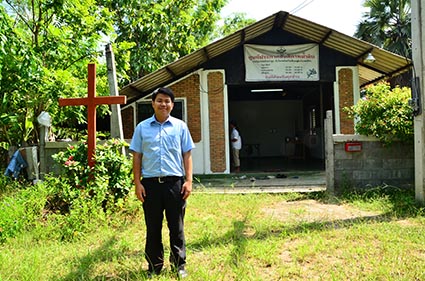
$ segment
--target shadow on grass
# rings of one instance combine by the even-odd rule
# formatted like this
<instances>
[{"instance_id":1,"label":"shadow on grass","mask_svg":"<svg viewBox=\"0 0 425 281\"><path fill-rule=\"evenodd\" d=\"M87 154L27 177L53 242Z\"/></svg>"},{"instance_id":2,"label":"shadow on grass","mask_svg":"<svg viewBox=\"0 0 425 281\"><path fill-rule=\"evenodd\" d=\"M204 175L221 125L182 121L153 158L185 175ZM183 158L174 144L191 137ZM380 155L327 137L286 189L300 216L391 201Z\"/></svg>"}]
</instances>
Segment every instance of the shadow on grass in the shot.
<instances>
[{"instance_id":1,"label":"shadow on grass","mask_svg":"<svg viewBox=\"0 0 425 281\"><path fill-rule=\"evenodd\" d=\"M239 221L234 221L233 224L233 230L227 233L231 240L234 245L234 248L233 248L229 257L230 261L229 262L236 267L238 267L241 260L240 257L244 255L248 241L247 237L244 234L246 227L247 218L243 219L245 220Z\"/></svg>"},{"instance_id":2,"label":"shadow on grass","mask_svg":"<svg viewBox=\"0 0 425 281\"><path fill-rule=\"evenodd\" d=\"M114 247L118 240L114 236L108 240L92 251L91 251L86 255L79 258L75 258L70 262L75 269L71 271L63 278L54 277L50 280L74 281L75 280L109 280L113 279L120 280L143 280L147 278L146 273L140 266L140 270L123 272L119 272L119 276L115 275L102 275L94 276L93 272L96 268L96 264L105 263L115 261L120 257L139 256L142 264L143 258L143 253L133 252L128 252L124 251L118 247Z\"/></svg>"},{"instance_id":3,"label":"shadow on grass","mask_svg":"<svg viewBox=\"0 0 425 281\"><path fill-rule=\"evenodd\" d=\"M415 190L411 188L402 188L390 185L383 185L372 188L362 189L355 189L349 190L339 196L340 200L347 202L361 201L366 202L381 201L385 201L389 207L386 215L392 217L400 219L416 217L425 215L425 210L424 206L420 206L415 199Z\"/></svg>"},{"instance_id":4,"label":"shadow on grass","mask_svg":"<svg viewBox=\"0 0 425 281\"><path fill-rule=\"evenodd\" d=\"M377 223L395 221L424 214L424 209L415 205L414 194L409 191L387 186L370 190L366 192L346 194L337 198L338 201L351 202L362 200L378 200L385 198L390 204L391 208L380 215L368 216L361 216L353 218L307 222L302 222L290 224L279 223L270 225L257 231L251 231L249 219L251 210L249 210L244 218L232 221L232 226L230 230L220 236L204 236L192 242L188 242L187 248L195 251L216 246L223 246L232 247L228 257L228 262L237 268L244 262L248 246L250 241L261 241L268 238L279 237L283 239L290 237L333 229L350 228L357 225L373 224ZM97 264L113 261L121 257L140 256L140 265L144 263L143 253L134 253L115 247L118 238L113 237L88 254L71 262L75 269L59 280L127 280L143 280L147 278L141 265L138 269L127 269L121 270L115 275L106 274L95 276L94 270ZM300 195L296 200L313 199L325 204L336 203L325 194L321 193L309 193L311 194ZM171 272L165 270L160 276L171 276Z\"/></svg>"},{"instance_id":5,"label":"shadow on grass","mask_svg":"<svg viewBox=\"0 0 425 281\"><path fill-rule=\"evenodd\" d=\"M365 216L353 218L328 221L300 222L295 225L281 226L270 226L269 228L258 231L252 234L247 234L246 220L239 220L233 221L233 229L229 231L220 237L216 237L208 239L203 239L197 242L188 243L188 248L199 250L206 247L217 246L225 244L233 244L234 248L231 255L233 260L238 260L240 256L244 251L246 245L249 240L263 240L272 237L279 237L283 238L308 233L325 231L331 229L348 228L360 224L386 222L396 220L387 213L374 216Z\"/></svg>"},{"instance_id":6,"label":"shadow on grass","mask_svg":"<svg viewBox=\"0 0 425 281\"><path fill-rule=\"evenodd\" d=\"M359 202L370 203L374 201L383 202L387 205L388 209L385 210L385 216L393 217L400 219L416 217L425 215L425 207L418 204L415 200L415 190L408 188L402 188L395 186L385 185L375 187L359 189L354 188L348 189L337 195L332 195L325 191L302 193L292 199L287 200L289 201L298 201L310 199L325 204L335 204Z\"/></svg>"},{"instance_id":7,"label":"shadow on grass","mask_svg":"<svg viewBox=\"0 0 425 281\"><path fill-rule=\"evenodd\" d=\"M235 265L240 261L245 252L246 244L251 240L263 240L272 237L279 237L284 238L309 233L326 231L331 229L350 228L357 225L363 224L372 224L384 222L396 221L413 217L424 216L425 212L425 208L418 206L415 202L414 193L410 190L403 189L391 186L384 186L370 189L365 192L354 192L345 194L337 198L328 196L330 195L322 192L301 194L294 199L289 201L312 199L325 204L335 204L335 201L344 202L383 200L387 202L389 207L382 214L369 216L360 216L353 218L339 219L324 221L302 222L288 225L271 225L267 228L248 234L247 223L247 218L233 221L233 228L220 237L216 237L202 238L201 240L190 243L188 247L194 249L201 249L207 247L225 245L234 245L231 255Z\"/></svg>"}]
</instances>

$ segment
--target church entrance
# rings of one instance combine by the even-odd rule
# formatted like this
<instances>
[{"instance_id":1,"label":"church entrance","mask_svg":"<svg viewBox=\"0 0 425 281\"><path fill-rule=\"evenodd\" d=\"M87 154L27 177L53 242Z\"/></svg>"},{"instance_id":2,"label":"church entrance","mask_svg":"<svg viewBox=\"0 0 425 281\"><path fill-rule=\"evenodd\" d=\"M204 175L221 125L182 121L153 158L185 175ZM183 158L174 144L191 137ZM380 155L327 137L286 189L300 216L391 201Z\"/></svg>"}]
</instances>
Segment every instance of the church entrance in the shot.
<instances>
[{"instance_id":1,"label":"church entrance","mask_svg":"<svg viewBox=\"0 0 425 281\"><path fill-rule=\"evenodd\" d=\"M286 82L284 83L251 83L247 85L228 85L228 96L229 120L236 120L242 138L243 146L240 152L241 164L241 171L248 172L282 172L294 170L324 170L325 152L324 154L323 122L326 110L333 109L333 88L331 83L307 82Z\"/></svg>"}]
</instances>

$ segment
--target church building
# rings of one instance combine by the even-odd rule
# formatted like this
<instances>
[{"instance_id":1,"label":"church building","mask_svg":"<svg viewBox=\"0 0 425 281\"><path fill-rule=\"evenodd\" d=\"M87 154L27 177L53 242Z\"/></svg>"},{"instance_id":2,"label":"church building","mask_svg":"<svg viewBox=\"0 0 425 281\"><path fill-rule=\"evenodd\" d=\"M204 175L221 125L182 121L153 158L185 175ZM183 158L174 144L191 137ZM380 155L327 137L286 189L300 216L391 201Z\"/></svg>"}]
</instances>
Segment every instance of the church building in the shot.
<instances>
[{"instance_id":1,"label":"church building","mask_svg":"<svg viewBox=\"0 0 425 281\"><path fill-rule=\"evenodd\" d=\"M135 126L144 119L152 115L151 93L159 87L170 87L176 96L173 114L187 123L196 146L192 154L195 174L225 174L231 172L229 132L229 120L236 120L241 133L243 144L241 152L241 171L270 169L278 171L295 162L298 169L306 169L313 164L324 170L325 153L324 142L324 120L326 111L331 110L334 116L334 134L354 134L354 121L348 117L344 108L355 104L361 97L361 89L378 81L390 78L410 70L411 64L409 59L384 50L376 46L282 11L281 11L202 48L143 77L121 89L119 94L127 96L127 104L121 107L124 135L125 139L131 139Z\"/></svg>"}]
</instances>

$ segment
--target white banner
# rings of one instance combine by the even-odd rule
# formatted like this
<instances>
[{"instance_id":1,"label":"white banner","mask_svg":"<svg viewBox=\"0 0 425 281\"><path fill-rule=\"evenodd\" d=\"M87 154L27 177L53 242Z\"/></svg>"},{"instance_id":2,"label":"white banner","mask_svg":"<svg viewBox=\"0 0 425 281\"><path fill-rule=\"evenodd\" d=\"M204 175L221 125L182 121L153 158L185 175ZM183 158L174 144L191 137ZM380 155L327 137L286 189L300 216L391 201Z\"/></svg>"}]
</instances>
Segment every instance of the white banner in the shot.
<instances>
[{"instance_id":1,"label":"white banner","mask_svg":"<svg viewBox=\"0 0 425 281\"><path fill-rule=\"evenodd\" d=\"M315 81L319 80L319 44L311 44L294 45L282 46L271 46L244 44L244 53L246 74L245 78L247 82L262 81Z\"/></svg>"}]
</instances>

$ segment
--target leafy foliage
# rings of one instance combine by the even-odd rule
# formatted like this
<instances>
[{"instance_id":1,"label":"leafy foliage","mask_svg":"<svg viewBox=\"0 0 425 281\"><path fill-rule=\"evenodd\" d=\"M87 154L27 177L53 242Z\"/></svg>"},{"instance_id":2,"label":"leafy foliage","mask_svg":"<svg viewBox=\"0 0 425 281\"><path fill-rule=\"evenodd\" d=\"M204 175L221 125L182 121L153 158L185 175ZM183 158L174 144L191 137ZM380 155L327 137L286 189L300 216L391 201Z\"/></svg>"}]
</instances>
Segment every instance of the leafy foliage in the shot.
<instances>
[{"instance_id":1,"label":"leafy foliage","mask_svg":"<svg viewBox=\"0 0 425 281\"><path fill-rule=\"evenodd\" d=\"M120 85L125 85L201 47L210 42L214 33L216 23L220 18L219 13L226 2L225 0L186 0L176 1L172 0L144 1L132 0L128 1L116 0L104 0L99 2L110 10L115 20L114 26L116 31L115 48L122 51L116 53L117 71L122 74L118 79ZM129 61L125 61L127 57Z\"/></svg>"},{"instance_id":2,"label":"leafy foliage","mask_svg":"<svg viewBox=\"0 0 425 281\"><path fill-rule=\"evenodd\" d=\"M413 120L412 107L408 104L411 97L411 89L406 87L400 88L398 87L391 89L387 83L380 83L366 89L364 97L355 105L350 108L346 109L352 117L358 120L355 126L356 131L360 134L370 136L374 136L381 140L383 143L388 144L396 140L406 142L412 142L414 134L413 127Z\"/></svg>"},{"instance_id":3,"label":"leafy foliage","mask_svg":"<svg viewBox=\"0 0 425 281\"><path fill-rule=\"evenodd\" d=\"M24 1L14 0L0 0L0 148L7 150L11 145L18 146L27 143L37 143L39 139L37 117L43 111L47 111L52 117L52 131L59 138L66 138L75 133L66 129L80 127L86 122L86 107L58 107L58 97L81 97L87 95L87 64L95 62L98 66L97 95L108 95L108 87L105 62L100 58L104 55L99 49L102 43L112 42L115 54L118 80L120 87L207 44L217 36L217 23L220 18L219 12L228 1L224 0L186 0L182 1L166 0L155 1L121 0L77 0L73 1L51 0ZM233 23L239 27L244 19L240 16L236 22L226 22L226 29L230 31ZM109 113L108 106L97 107L99 116Z\"/></svg>"},{"instance_id":4,"label":"leafy foliage","mask_svg":"<svg viewBox=\"0 0 425 281\"><path fill-rule=\"evenodd\" d=\"M29 189L24 189L20 190L2 198L0 202L0 242L4 242L7 238L13 237L25 230L28 230L32 228L41 216L45 203L47 191L42 185L36 185Z\"/></svg>"},{"instance_id":5,"label":"leafy foliage","mask_svg":"<svg viewBox=\"0 0 425 281\"><path fill-rule=\"evenodd\" d=\"M363 19L358 26L356 34L354 36L378 46L403 56L411 58L412 39L411 38L411 15L410 0L367 0L363 3L365 7L369 8L368 12L364 14Z\"/></svg>"},{"instance_id":6,"label":"leafy foliage","mask_svg":"<svg viewBox=\"0 0 425 281\"><path fill-rule=\"evenodd\" d=\"M79 189L65 181L64 176L58 177L47 177L43 185L47 187L49 192L46 198L46 203L44 209L46 219L52 229L52 235L57 236L53 238L64 240L69 240L78 239L84 232L105 222L107 217L107 213L110 213L113 209L105 210L104 206L108 199L107 194L108 186L106 182L100 182L96 181L97 186L91 185L84 189Z\"/></svg>"},{"instance_id":7,"label":"leafy foliage","mask_svg":"<svg viewBox=\"0 0 425 281\"><path fill-rule=\"evenodd\" d=\"M256 20L247 18L245 13L233 13L228 17L224 19L224 24L219 28L218 33L216 37L219 38L229 35L235 32L240 29L244 28L249 25L254 23L255 21Z\"/></svg>"},{"instance_id":8,"label":"leafy foliage","mask_svg":"<svg viewBox=\"0 0 425 281\"><path fill-rule=\"evenodd\" d=\"M59 108L57 101L59 97L77 97L86 95L86 70L88 62L96 62L100 55L98 48L103 36L112 32L112 23L109 19L107 9L97 6L94 0L62 1L24 1L6 0L0 7L0 106L1 110L0 121L0 146L7 149L10 144L18 146L26 142L35 144L38 140L37 123L36 118L43 111L48 111L53 118L52 122L54 126L66 119L76 120L80 124L85 122L85 111L84 107L76 108ZM104 91L106 83L106 78L102 79L98 88L102 94L109 93Z\"/></svg>"},{"instance_id":9,"label":"leafy foliage","mask_svg":"<svg viewBox=\"0 0 425 281\"><path fill-rule=\"evenodd\" d=\"M24 189L21 184L6 177L0 177L0 190L3 194L0 198L0 243L24 231L48 225L54 238L69 240L80 237L83 233L99 224L105 223L112 212L122 209L128 199L128 195L132 186L131 167L131 161L122 152L122 148L129 146L125 142L114 140L109 140L97 146L95 158L96 164L93 170L89 169L87 161L87 147L85 143L75 146L71 146L65 151L60 152L53 157L62 165L62 171L59 176L47 175L43 181Z\"/></svg>"},{"instance_id":10,"label":"leafy foliage","mask_svg":"<svg viewBox=\"0 0 425 281\"><path fill-rule=\"evenodd\" d=\"M106 204L108 200L112 200L113 205L127 196L132 185L131 176L131 162L126 156L122 154L122 148L129 146L126 142L115 139L111 139L102 144L97 144L94 158L95 164L92 171L88 165L87 152L87 143L84 142L75 146L69 146L66 151L61 151L51 157L62 166L62 173L61 177L63 181L69 188L59 199L64 201L68 205L72 205L73 200L82 195L78 190L92 194L100 195L102 199L102 204Z\"/></svg>"}]
</instances>

